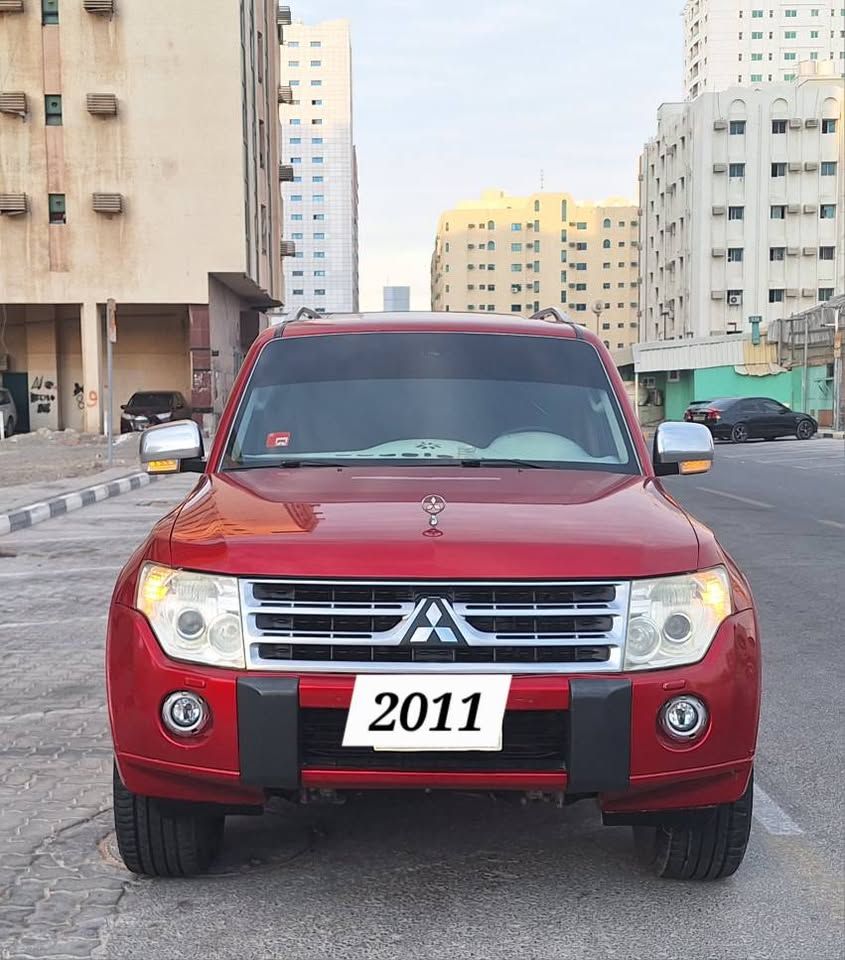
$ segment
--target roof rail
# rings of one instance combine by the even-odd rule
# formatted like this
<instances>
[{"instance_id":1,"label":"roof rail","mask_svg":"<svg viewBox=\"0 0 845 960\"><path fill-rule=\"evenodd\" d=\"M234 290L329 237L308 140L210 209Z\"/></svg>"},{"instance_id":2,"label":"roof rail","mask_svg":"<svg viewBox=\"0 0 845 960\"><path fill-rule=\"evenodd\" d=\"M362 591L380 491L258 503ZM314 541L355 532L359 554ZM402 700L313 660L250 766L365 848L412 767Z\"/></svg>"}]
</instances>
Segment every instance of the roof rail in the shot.
<instances>
[{"instance_id":1,"label":"roof rail","mask_svg":"<svg viewBox=\"0 0 845 960\"><path fill-rule=\"evenodd\" d=\"M295 313L286 317L279 323L276 326L277 331L276 336L282 337L286 326L302 319L321 319L327 315L306 306L302 306L297 309Z\"/></svg>"},{"instance_id":2,"label":"roof rail","mask_svg":"<svg viewBox=\"0 0 845 960\"><path fill-rule=\"evenodd\" d=\"M583 339L583 331L581 326L571 319L564 313L555 307L547 307L533 314L529 319L536 320L544 320L548 322L566 324L572 327L575 334L576 339Z\"/></svg>"}]
</instances>

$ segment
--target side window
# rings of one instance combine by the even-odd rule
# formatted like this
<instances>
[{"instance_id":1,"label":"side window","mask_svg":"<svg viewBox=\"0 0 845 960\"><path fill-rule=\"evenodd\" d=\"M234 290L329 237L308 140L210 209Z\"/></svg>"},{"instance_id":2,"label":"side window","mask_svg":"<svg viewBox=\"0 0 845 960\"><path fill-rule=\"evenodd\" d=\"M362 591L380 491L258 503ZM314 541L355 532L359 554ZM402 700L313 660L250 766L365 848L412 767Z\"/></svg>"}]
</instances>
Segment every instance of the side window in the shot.
<instances>
[{"instance_id":1,"label":"side window","mask_svg":"<svg viewBox=\"0 0 845 960\"><path fill-rule=\"evenodd\" d=\"M781 404L772 400L764 399L759 401L758 402L762 412L767 415L779 415L785 412L786 408Z\"/></svg>"},{"instance_id":2,"label":"side window","mask_svg":"<svg viewBox=\"0 0 845 960\"><path fill-rule=\"evenodd\" d=\"M0 404L6 404L10 402L10 398L7 390L0 388Z\"/></svg>"}]
</instances>

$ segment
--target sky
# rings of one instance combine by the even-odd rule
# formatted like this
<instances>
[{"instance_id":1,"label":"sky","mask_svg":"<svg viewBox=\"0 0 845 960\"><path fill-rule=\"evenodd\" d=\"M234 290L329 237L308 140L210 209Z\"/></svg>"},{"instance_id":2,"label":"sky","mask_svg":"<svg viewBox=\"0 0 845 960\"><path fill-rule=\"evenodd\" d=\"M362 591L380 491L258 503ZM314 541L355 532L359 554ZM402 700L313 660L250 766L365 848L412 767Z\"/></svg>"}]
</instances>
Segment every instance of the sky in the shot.
<instances>
[{"instance_id":1,"label":"sky","mask_svg":"<svg viewBox=\"0 0 845 960\"><path fill-rule=\"evenodd\" d=\"M409 285L412 309L429 309L429 265L439 213L491 187L516 195L538 191L542 170L546 191L567 191L579 200L599 200L611 196L637 196L637 160L643 144L655 131L658 105L682 99L682 0L409 0L293 0L292 16L309 24L340 17L350 21L352 43L354 136L358 152L360 192L361 309L381 310L383 285Z\"/></svg>"}]
</instances>

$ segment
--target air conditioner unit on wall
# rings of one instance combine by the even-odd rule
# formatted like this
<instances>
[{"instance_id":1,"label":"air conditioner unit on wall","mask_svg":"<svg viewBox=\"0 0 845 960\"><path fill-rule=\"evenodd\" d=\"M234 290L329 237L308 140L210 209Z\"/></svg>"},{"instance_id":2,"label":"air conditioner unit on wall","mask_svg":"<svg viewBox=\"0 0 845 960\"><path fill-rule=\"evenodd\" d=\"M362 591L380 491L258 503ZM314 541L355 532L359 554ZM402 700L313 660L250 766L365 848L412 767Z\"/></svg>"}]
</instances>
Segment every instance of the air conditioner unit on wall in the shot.
<instances>
[{"instance_id":1,"label":"air conditioner unit on wall","mask_svg":"<svg viewBox=\"0 0 845 960\"><path fill-rule=\"evenodd\" d=\"M727 301L729 306L738 306L742 304L742 295L738 295L734 294L727 297Z\"/></svg>"},{"instance_id":2,"label":"air conditioner unit on wall","mask_svg":"<svg viewBox=\"0 0 845 960\"><path fill-rule=\"evenodd\" d=\"M799 129L803 126L800 118L790 118L788 125L790 129Z\"/></svg>"},{"instance_id":3,"label":"air conditioner unit on wall","mask_svg":"<svg viewBox=\"0 0 845 960\"><path fill-rule=\"evenodd\" d=\"M27 111L27 97L25 92L15 91L17 92L0 92L0 112L15 114L25 118Z\"/></svg>"},{"instance_id":4,"label":"air conditioner unit on wall","mask_svg":"<svg viewBox=\"0 0 845 960\"><path fill-rule=\"evenodd\" d=\"M726 120L721 119L717 119L713 121L713 130L722 130L727 129L728 124Z\"/></svg>"},{"instance_id":5,"label":"air conditioner unit on wall","mask_svg":"<svg viewBox=\"0 0 845 960\"><path fill-rule=\"evenodd\" d=\"M805 128L817 128L819 125L819 120L816 118L809 118L805 120Z\"/></svg>"},{"instance_id":6,"label":"air conditioner unit on wall","mask_svg":"<svg viewBox=\"0 0 845 960\"><path fill-rule=\"evenodd\" d=\"M802 168L801 162L788 162L788 172L799 172Z\"/></svg>"},{"instance_id":7,"label":"air conditioner unit on wall","mask_svg":"<svg viewBox=\"0 0 845 960\"><path fill-rule=\"evenodd\" d=\"M727 254L725 248L713 247L711 253L714 258L723 257Z\"/></svg>"}]
</instances>

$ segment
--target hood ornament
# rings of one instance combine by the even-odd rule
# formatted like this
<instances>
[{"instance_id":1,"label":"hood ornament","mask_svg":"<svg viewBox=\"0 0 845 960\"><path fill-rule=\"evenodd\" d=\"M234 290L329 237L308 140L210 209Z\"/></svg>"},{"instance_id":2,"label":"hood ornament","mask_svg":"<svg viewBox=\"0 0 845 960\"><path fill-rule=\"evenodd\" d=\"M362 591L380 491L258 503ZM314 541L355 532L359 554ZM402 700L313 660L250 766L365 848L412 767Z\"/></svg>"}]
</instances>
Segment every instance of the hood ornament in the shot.
<instances>
[{"instance_id":1,"label":"hood ornament","mask_svg":"<svg viewBox=\"0 0 845 960\"><path fill-rule=\"evenodd\" d=\"M447 506L446 501L442 496L436 495L428 495L422 500L421 505L422 509L429 517L429 525L433 528L438 526L439 520L439 516Z\"/></svg>"}]
</instances>

